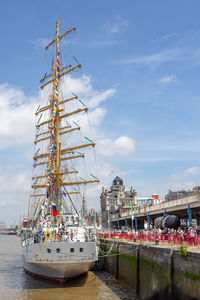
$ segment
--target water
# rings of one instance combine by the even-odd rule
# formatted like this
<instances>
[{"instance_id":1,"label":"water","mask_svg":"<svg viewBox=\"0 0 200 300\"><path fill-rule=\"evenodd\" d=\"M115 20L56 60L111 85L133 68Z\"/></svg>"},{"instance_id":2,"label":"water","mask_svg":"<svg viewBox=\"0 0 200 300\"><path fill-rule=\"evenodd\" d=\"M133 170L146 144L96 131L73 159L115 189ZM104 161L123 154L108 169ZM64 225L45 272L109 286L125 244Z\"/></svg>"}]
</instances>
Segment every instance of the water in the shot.
<instances>
[{"instance_id":1,"label":"water","mask_svg":"<svg viewBox=\"0 0 200 300\"><path fill-rule=\"evenodd\" d=\"M0 235L0 299L5 300L49 300L74 299L83 300L81 299L94 300L96 299L101 300L110 299L114 300L119 299L134 299L133 294L124 287L122 287L106 273L95 273L91 272L76 279L68 281L64 284L32 277L24 272L21 252L20 239L15 236L8 236Z\"/></svg>"}]
</instances>

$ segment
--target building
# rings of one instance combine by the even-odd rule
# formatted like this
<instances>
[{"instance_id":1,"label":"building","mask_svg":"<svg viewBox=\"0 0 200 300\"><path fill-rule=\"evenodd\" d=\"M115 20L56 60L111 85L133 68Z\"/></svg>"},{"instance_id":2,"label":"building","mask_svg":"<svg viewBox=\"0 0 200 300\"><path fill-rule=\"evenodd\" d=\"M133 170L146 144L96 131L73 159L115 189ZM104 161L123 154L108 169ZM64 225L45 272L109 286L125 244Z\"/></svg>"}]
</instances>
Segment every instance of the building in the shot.
<instances>
[{"instance_id":1,"label":"building","mask_svg":"<svg viewBox=\"0 0 200 300\"><path fill-rule=\"evenodd\" d=\"M81 210L83 218L87 218L88 214L87 205L85 195L83 195L82 204L82 212Z\"/></svg>"},{"instance_id":2,"label":"building","mask_svg":"<svg viewBox=\"0 0 200 300\"><path fill-rule=\"evenodd\" d=\"M100 198L101 203L102 219L102 227L107 229L108 225L108 221L111 215L113 215L120 210L120 211L124 211L132 209L131 208L131 200L133 205L133 206L137 206L137 195L136 190L131 187L130 191L125 191L125 186L123 185L123 181L120 177L116 176L112 183L110 190L106 190L102 187L102 192Z\"/></svg>"},{"instance_id":3,"label":"building","mask_svg":"<svg viewBox=\"0 0 200 300\"><path fill-rule=\"evenodd\" d=\"M192 189L193 190L187 190L189 191L183 190L174 192L170 190L168 190L168 194L166 195L165 196L165 201L170 201L179 199L190 196L196 195L198 194L200 190L200 186L197 186Z\"/></svg>"},{"instance_id":4,"label":"building","mask_svg":"<svg viewBox=\"0 0 200 300\"><path fill-rule=\"evenodd\" d=\"M158 197L158 195L154 195L151 197L138 197L137 200L137 204L138 206L153 205L159 204L161 202Z\"/></svg>"}]
</instances>

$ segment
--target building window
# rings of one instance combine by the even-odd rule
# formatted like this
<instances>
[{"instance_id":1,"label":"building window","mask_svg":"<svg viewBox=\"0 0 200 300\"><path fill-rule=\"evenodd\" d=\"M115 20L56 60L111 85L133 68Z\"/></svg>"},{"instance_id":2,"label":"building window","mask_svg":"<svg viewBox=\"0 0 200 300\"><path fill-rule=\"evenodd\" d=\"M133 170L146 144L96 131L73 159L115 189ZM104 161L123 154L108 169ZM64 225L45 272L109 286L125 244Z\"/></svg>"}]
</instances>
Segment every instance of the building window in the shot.
<instances>
[{"instance_id":1,"label":"building window","mask_svg":"<svg viewBox=\"0 0 200 300\"><path fill-rule=\"evenodd\" d=\"M83 252L83 248L80 248L79 251L82 252Z\"/></svg>"},{"instance_id":2,"label":"building window","mask_svg":"<svg viewBox=\"0 0 200 300\"><path fill-rule=\"evenodd\" d=\"M56 251L56 253L60 253L60 248L57 248Z\"/></svg>"},{"instance_id":3,"label":"building window","mask_svg":"<svg viewBox=\"0 0 200 300\"><path fill-rule=\"evenodd\" d=\"M70 248L70 252L73 253L74 252L74 248Z\"/></svg>"},{"instance_id":4,"label":"building window","mask_svg":"<svg viewBox=\"0 0 200 300\"><path fill-rule=\"evenodd\" d=\"M51 249L48 248L47 251L47 253L51 253Z\"/></svg>"}]
</instances>

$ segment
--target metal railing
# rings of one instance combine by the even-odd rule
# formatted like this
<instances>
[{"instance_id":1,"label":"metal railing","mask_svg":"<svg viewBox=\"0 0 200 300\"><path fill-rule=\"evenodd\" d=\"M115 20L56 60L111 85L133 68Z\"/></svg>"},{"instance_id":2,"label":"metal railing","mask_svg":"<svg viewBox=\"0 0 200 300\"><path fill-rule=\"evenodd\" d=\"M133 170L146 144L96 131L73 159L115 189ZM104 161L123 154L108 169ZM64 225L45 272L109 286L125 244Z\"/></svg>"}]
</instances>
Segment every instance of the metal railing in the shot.
<instances>
[{"instance_id":1,"label":"metal railing","mask_svg":"<svg viewBox=\"0 0 200 300\"><path fill-rule=\"evenodd\" d=\"M153 211L159 210L163 210L169 208L171 208L182 205L187 205L199 201L199 205L200 203L200 195L198 194L199 195L195 195L174 200L169 201L154 205L138 208L134 210L134 215L136 216L142 213L143 214L147 214ZM119 213L111 216L111 220L114 220L121 217L131 217L131 212L129 211L125 211L120 213Z\"/></svg>"},{"instance_id":2,"label":"metal railing","mask_svg":"<svg viewBox=\"0 0 200 300\"><path fill-rule=\"evenodd\" d=\"M183 235L165 234L144 234L138 233L140 234L128 233L107 233L103 232L105 233L98 233L98 237L101 239L114 239L123 240L131 242L139 242L161 244L178 246L179 245L185 244L189 246L196 246L200 247L200 235L196 235L192 237L191 237L189 233L181 234Z\"/></svg>"}]
</instances>

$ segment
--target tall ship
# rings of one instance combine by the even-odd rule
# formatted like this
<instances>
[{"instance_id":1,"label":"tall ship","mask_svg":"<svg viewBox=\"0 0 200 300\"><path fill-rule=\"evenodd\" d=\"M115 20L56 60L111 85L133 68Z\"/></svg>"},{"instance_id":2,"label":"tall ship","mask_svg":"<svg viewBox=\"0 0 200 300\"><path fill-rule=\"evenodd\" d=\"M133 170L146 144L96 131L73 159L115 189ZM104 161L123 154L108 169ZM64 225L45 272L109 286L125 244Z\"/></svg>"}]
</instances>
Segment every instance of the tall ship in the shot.
<instances>
[{"instance_id":1,"label":"tall ship","mask_svg":"<svg viewBox=\"0 0 200 300\"><path fill-rule=\"evenodd\" d=\"M79 69L82 66L74 56L75 66L70 65L64 66L61 60L60 42L67 35L76 30L76 28L70 29L60 36L59 29L59 19L56 23L56 35L54 40L45 47L47 52L49 48L53 48L53 56L51 70L49 75L45 74L43 79L40 80L41 84L40 88L43 94L47 98L42 106L38 107L35 113L36 117L36 134L34 144L33 171L31 191L29 199L29 205L28 216L23 222L21 234L24 262L24 267L27 272L38 276L61 281L80 275L87 272L93 262L97 260L97 247L95 237L95 233L87 227L78 205L82 200L84 196L86 185L100 182L95 175L88 173L88 178L84 179L81 175L84 170L85 163L79 163L88 155L89 149L94 151L95 143L87 137L83 137L88 141L82 145L79 140L83 138L80 134L81 128L79 121L75 122L72 117L82 114L87 113L88 109L81 99L71 91L71 97L64 98L62 89L64 76L67 76L71 72Z\"/></svg>"}]
</instances>

